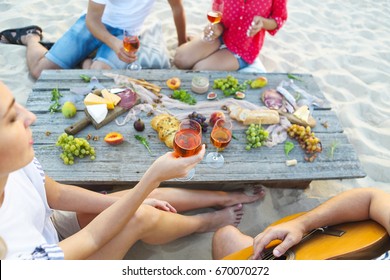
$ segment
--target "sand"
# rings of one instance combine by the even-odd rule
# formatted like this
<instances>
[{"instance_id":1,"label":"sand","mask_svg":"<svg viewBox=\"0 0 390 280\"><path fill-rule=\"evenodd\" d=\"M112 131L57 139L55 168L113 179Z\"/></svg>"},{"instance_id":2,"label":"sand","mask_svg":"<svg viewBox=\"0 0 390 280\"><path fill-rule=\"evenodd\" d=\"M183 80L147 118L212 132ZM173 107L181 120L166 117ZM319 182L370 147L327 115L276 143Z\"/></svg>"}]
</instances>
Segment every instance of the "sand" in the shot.
<instances>
[{"instance_id":1,"label":"sand","mask_svg":"<svg viewBox=\"0 0 390 280\"><path fill-rule=\"evenodd\" d=\"M312 74L320 88L335 110L350 141L354 146L367 176L361 179L322 181L312 182L307 190L281 189L268 189L264 201L245 206L245 216L239 228L247 234L254 235L271 222L287 214L309 209L341 191L356 187L373 186L390 192L390 91L390 22L387 17L390 12L390 2L386 0L371 1L367 0L326 1L322 3L314 0L296 0L288 2L289 18L284 27L274 37L267 36L260 58L268 72L287 72ZM40 25L44 30L44 40L55 41L78 17L87 5L87 0L50 1L38 0L22 1L3 0L0 4L0 30L34 24ZM138 242L126 257L132 259L211 259L210 249L212 233L192 235L163 246L148 246ZM25 59L25 47L21 46L0 44L0 79L12 89L18 101L24 105L35 81L29 77ZM157 0L154 12L146 21L160 20L163 25L164 38L171 56L175 53L176 41L174 26L168 1ZM206 23L204 12L210 4L208 0L195 1L183 0L186 10L188 33L199 33Z\"/></svg>"}]
</instances>

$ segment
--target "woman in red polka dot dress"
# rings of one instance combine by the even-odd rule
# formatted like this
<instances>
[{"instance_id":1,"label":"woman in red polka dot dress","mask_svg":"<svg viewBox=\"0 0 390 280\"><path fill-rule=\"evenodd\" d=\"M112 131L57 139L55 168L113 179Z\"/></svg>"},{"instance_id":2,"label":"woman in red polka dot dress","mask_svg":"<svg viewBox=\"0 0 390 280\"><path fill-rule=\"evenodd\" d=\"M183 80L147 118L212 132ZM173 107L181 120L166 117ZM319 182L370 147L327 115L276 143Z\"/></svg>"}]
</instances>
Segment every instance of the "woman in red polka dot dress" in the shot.
<instances>
[{"instance_id":1,"label":"woman in red polka dot dress","mask_svg":"<svg viewBox=\"0 0 390 280\"><path fill-rule=\"evenodd\" d=\"M196 37L185 44L181 45L177 50L174 59L174 63L178 69L206 70L234 71L244 68L253 63L258 56L263 45L266 31L271 35L275 35L278 30L282 27L287 18L287 0L223 0L224 3L222 19L220 23L213 25L211 36L214 40L208 42L202 38ZM206 36L210 32L207 26L204 31Z\"/></svg>"}]
</instances>

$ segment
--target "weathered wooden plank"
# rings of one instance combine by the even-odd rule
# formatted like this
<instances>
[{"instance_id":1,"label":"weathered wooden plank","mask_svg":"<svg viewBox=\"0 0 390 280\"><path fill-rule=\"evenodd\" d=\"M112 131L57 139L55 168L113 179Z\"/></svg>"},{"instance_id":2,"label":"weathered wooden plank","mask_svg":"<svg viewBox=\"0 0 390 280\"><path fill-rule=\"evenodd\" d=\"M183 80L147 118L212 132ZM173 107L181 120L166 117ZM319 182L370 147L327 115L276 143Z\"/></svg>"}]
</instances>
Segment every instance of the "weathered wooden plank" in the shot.
<instances>
[{"instance_id":1,"label":"weathered wooden plank","mask_svg":"<svg viewBox=\"0 0 390 280\"><path fill-rule=\"evenodd\" d=\"M234 140L223 153L226 160L224 168L216 170L209 168L203 161L197 168L199 174L201 174L200 181L214 181L221 177L228 181L232 180L236 181L244 178L247 181L278 180L309 180L343 178L364 177L365 173L362 170L353 147L348 141L344 134L337 134L337 137L331 137L327 134L319 135L323 140L324 150L313 163L304 161L304 152L297 146L290 154L288 159L297 159L299 163L293 167L287 167L285 163L287 158L284 153L283 145L278 145L272 148L264 147L246 151L242 142ZM52 145L44 145L36 146L36 153L49 175L60 181L67 180L66 178L78 178L81 182L89 178L94 182L104 181L121 182L137 182L156 157L170 150L161 143L151 140L150 145L154 156L149 155L142 145L133 139L128 140L120 146L114 147L107 145L100 140L100 145L96 145L97 161L86 159L78 159L74 166L64 166L59 158L60 148ZM333 141L337 141L339 144L332 157L329 154L329 147ZM208 144L208 151L214 151L207 138L203 140ZM91 141L91 145L96 144Z\"/></svg>"},{"instance_id":2,"label":"weathered wooden plank","mask_svg":"<svg viewBox=\"0 0 390 280\"><path fill-rule=\"evenodd\" d=\"M87 74L96 76L103 85L107 87L114 87L114 81L110 78L104 75L102 71L68 70L54 70L50 71L44 71L40 78L35 85L28 102L35 103L36 99L43 99L50 103L50 95L52 88L57 88L63 93L68 94L71 87L82 87L88 85L80 79L80 74ZM214 79L225 77L231 74L241 82L254 79L260 75L252 73L222 72L209 71L199 72L172 70L168 71L164 70L145 70L140 72L131 72L131 77L139 79L145 79L150 82L162 87L161 93L168 95L172 92L167 86L165 81L174 76L180 77L182 84L181 88L190 90L192 79L195 75L201 75L209 77L211 87ZM262 76L268 77L268 85L261 89L252 89L248 88L247 92L247 100L261 104L263 103L259 100L260 94L266 89L275 88L283 80L289 79L285 73L266 73ZM306 74L294 74L304 81L293 81L300 87L309 93L323 100L324 103L321 109L330 109L330 105L316 84L312 75ZM199 100L206 100L206 95L193 95ZM123 70L112 70L111 73L126 74ZM224 98L220 90L214 90L219 94L220 98Z\"/></svg>"},{"instance_id":3,"label":"weathered wooden plank","mask_svg":"<svg viewBox=\"0 0 390 280\"><path fill-rule=\"evenodd\" d=\"M96 162L86 159L77 159L74 166L65 166L59 157L60 148L55 146L56 140L66 127L85 116L81 110L74 119L65 119L61 113L50 114L47 110L51 102L51 89L58 86L65 96L72 95L69 91L70 87L86 85L80 79L79 74L96 75L101 82L109 87L113 86L113 81L102 74L102 71L62 70L58 71L45 71L34 87L27 102L27 107L37 114L38 119L32 128L34 137L36 154L48 174L60 182L78 184L92 188L99 186L107 187L113 185L126 187L135 185L153 161L160 155L171 150L159 141L156 133L148 124L151 118L144 115L140 115L146 124L145 132L136 133L131 122L123 126L117 126L114 122L96 131L91 125L75 137L85 137L89 134L100 137L98 142L90 140L90 144L95 147L97 154ZM232 140L228 147L223 153L226 159L225 167L216 170L210 168L203 162L196 167L197 175L189 182L184 183L187 188L231 189L240 186L261 184L271 187L281 187L304 188L313 180L354 178L365 176L353 146L349 142L333 110L315 110L313 115L318 124L313 130L321 140L324 150L313 163L305 162L304 153L298 146L288 156L298 160L298 166L287 167L285 163L284 145L280 144L272 148L263 147L249 151L245 151L245 126L235 126L233 133L237 140ZM174 71L152 71L133 72L135 78L147 77L148 81L163 86L163 94L171 94L165 83L166 79L179 75L185 87L190 85L194 72ZM117 131L123 134L126 140L122 145L114 147L105 143L102 138L110 131ZM310 93L318 89L312 76L295 74L304 80L302 85ZM137 133L147 137L154 155L149 155L147 151L133 136ZM270 86L276 86L282 79L286 78L286 74L269 74ZM247 93L248 100L260 104L260 91ZM226 76L227 72L203 72L213 78ZM209 139L209 132L203 135L203 140L208 146L208 151L214 150ZM165 186L183 186L182 182L172 180L161 184ZM253 75L233 73L239 79L251 79ZM332 157L328 155L332 143L339 143ZM79 111L84 108L81 99L77 104ZM323 121L328 123L328 128L322 125ZM194 95L200 100L204 95ZM321 92L317 96L323 96ZM45 134L49 131L50 135Z\"/></svg>"}]
</instances>

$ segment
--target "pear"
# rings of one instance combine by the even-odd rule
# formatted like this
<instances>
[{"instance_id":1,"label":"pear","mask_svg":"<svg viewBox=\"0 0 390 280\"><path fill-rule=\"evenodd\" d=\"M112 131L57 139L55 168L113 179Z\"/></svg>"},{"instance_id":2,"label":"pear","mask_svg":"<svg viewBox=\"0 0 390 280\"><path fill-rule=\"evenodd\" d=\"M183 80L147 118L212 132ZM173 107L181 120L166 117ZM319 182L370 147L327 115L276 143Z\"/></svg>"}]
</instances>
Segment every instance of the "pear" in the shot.
<instances>
[{"instance_id":1,"label":"pear","mask_svg":"<svg viewBox=\"0 0 390 280\"><path fill-rule=\"evenodd\" d=\"M67 101L63 104L62 109L62 114L67 118L72 118L76 115L77 109L75 105L75 104L70 101Z\"/></svg>"},{"instance_id":2,"label":"pear","mask_svg":"<svg viewBox=\"0 0 390 280\"><path fill-rule=\"evenodd\" d=\"M268 81L266 77L261 76L252 81L250 85L252 89L253 88L261 88L267 85L268 83Z\"/></svg>"}]
</instances>

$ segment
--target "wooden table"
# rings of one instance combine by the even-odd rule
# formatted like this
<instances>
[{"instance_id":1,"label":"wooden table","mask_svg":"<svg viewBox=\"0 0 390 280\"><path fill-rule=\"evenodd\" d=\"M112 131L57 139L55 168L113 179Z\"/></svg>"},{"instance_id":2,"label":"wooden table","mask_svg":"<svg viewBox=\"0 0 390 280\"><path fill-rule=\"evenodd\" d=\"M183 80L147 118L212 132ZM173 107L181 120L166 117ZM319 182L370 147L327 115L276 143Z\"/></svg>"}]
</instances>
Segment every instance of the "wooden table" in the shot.
<instances>
[{"instance_id":1,"label":"wooden table","mask_svg":"<svg viewBox=\"0 0 390 280\"><path fill-rule=\"evenodd\" d=\"M61 113L49 114L48 109L51 103L51 90L57 87L64 96L71 95L70 88L86 85L80 77L81 74L96 76L103 85L109 88L114 87L114 80L103 75L103 71L67 70L44 71L29 96L26 106L37 115L37 122L32 126L36 155L41 162L47 174L59 182L74 184L97 190L102 188L107 189L114 185L125 188L134 186L145 171L157 157L170 150L158 139L157 133L150 127L149 122L151 118L141 115L147 127L141 134L148 137L153 156L134 138L135 131L131 122L124 126L118 126L113 122L97 130L91 125L76 135L76 137L85 137L89 134L100 137L99 141L90 140L90 144L96 148L97 158L94 162L86 158L77 160L73 166L66 166L59 157L61 150L54 145L59 135L63 133L65 128L85 116L83 102L77 103L78 113L74 119L65 119ZM245 128L233 132L237 140L233 139L227 149L223 152L226 162L222 169L211 169L202 161L196 168L196 174L192 180L184 183L174 180L164 182L162 186L184 186L190 188L217 189L231 189L262 184L268 187L289 188L306 188L312 180L342 179L357 178L367 176L361 166L354 148L349 142L334 111L326 101L323 107L314 111L313 116L318 123L313 130L321 141L324 150L314 162L304 162L304 153L297 144L288 158L298 160L298 165L287 167L283 143L271 148L265 147L245 151ZM175 75L182 79L182 88L190 90L191 80L196 73L187 71L167 70L143 70L133 73L132 77L144 79L162 87L162 93L170 95L172 91L166 86L165 81ZM305 82L296 81L297 85L313 95L325 100L312 75L295 74ZM123 134L126 140L120 146L109 146L103 140L104 136L111 131L117 131ZM265 75L269 82L267 88L274 88L288 76L284 73L270 73ZM261 106L260 94L264 89L248 90L246 99ZM255 78L259 75L254 74L231 72L233 76L242 81ZM226 77L227 72L204 72L200 74L209 76L211 84L216 77ZM331 144L335 141L339 144L331 159L328 154ZM208 151L214 150L209 141L209 133L203 135L203 141L209 145ZM206 100L206 96L193 94L199 100ZM112 73L125 73L121 71L108 71ZM325 121L329 124L327 128L322 125Z\"/></svg>"}]
</instances>

